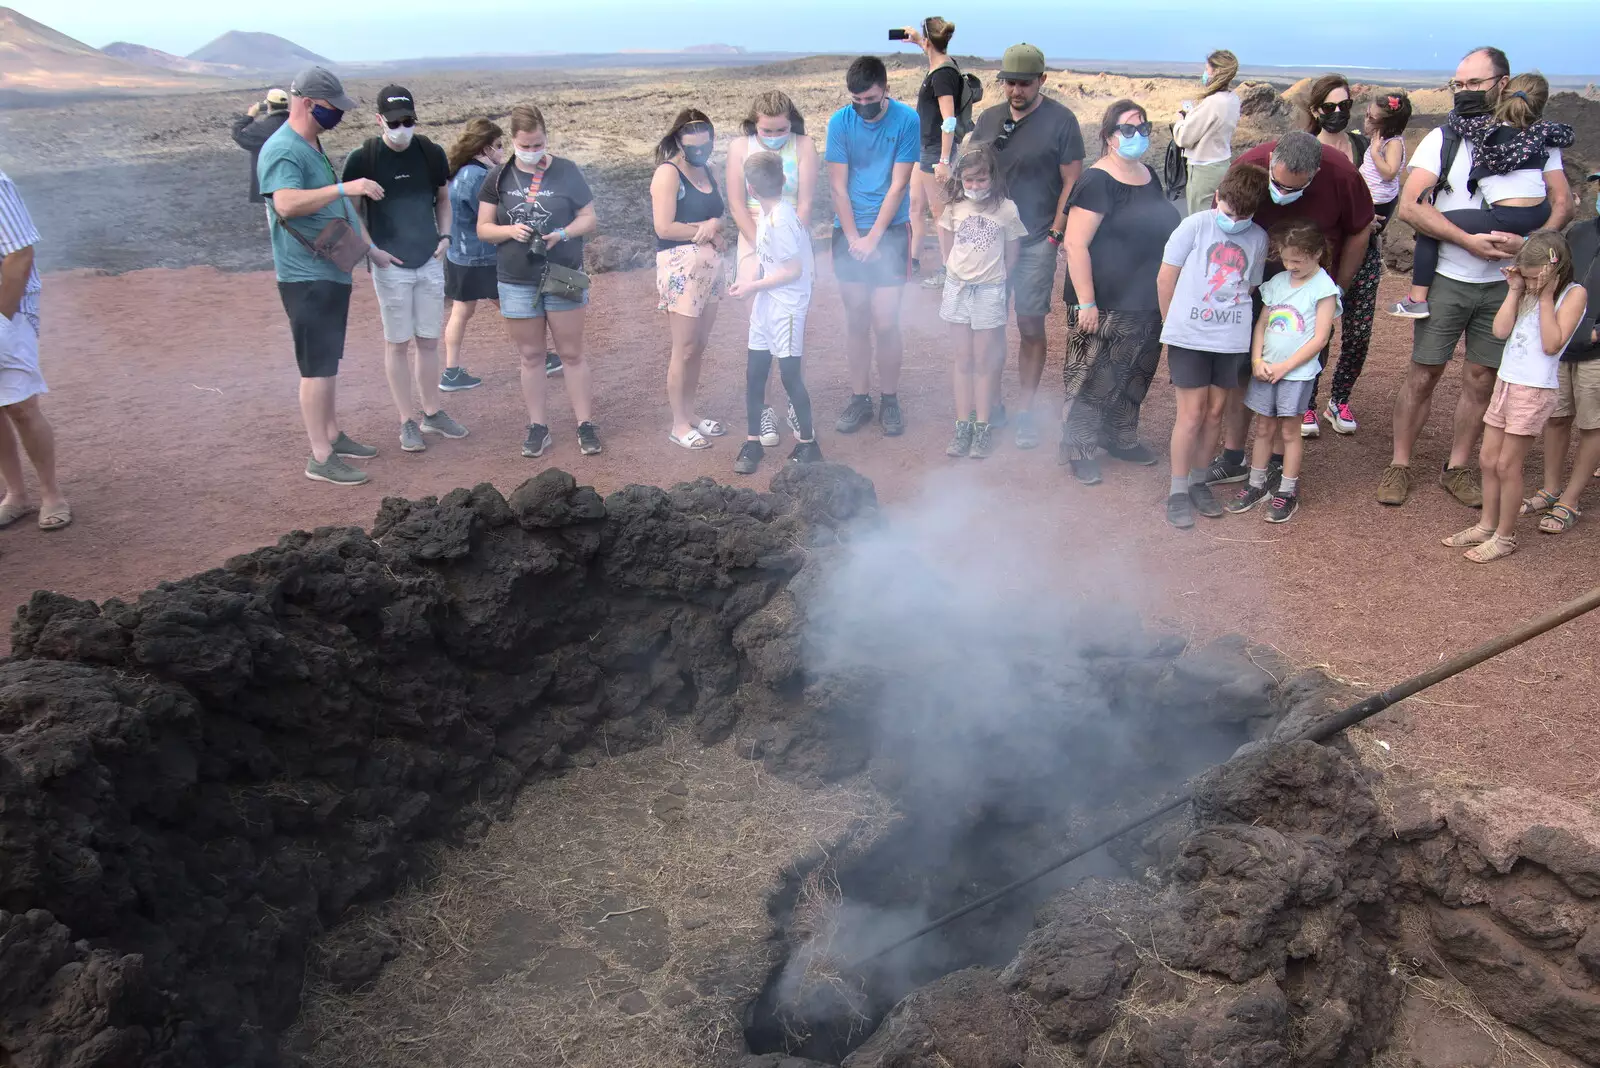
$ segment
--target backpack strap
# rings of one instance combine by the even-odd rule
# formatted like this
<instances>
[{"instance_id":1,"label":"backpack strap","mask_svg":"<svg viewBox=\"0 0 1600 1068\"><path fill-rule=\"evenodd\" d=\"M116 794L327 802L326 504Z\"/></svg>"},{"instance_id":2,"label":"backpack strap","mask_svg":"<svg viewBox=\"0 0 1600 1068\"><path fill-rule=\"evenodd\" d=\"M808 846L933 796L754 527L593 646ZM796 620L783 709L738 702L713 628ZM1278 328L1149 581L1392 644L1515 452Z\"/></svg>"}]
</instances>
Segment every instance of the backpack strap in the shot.
<instances>
[{"instance_id":1,"label":"backpack strap","mask_svg":"<svg viewBox=\"0 0 1600 1068\"><path fill-rule=\"evenodd\" d=\"M1436 201L1438 196L1452 191L1448 176L1458 155L1463 142L1462 135L1448 124L1440 128L1442 135L1440 172L1435 184L1425 195L1430 204Z\"/></svg>"},{"instance_id":2,"label":"backpack strap","mask_svg":"<svg viewBox=\"0 0 1600 1068\"><path fill-rule=\"evenodd\" d=\"M422 147L430 178L430 185L434 190L449 183L448 162L444 157L442 151L433 151L438 148L430 139L423 135L417 134L415 139Z\"/></svg>"}]
</instances>

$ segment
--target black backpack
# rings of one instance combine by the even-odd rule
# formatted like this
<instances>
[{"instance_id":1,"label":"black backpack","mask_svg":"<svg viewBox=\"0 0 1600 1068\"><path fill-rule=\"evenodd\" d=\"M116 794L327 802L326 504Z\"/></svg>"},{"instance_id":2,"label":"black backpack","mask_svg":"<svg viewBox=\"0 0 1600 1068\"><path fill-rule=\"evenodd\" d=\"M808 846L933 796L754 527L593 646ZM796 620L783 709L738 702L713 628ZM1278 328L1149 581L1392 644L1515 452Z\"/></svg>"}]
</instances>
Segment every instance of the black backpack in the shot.
<instances>
[{"instance_id":1,"label":"black backpack","mask_svg":"<svg viewBox=\"0 0 1600 1068\"><path fill-rule=\"evenodd\" d=\"M1462 135L1448 125L1440 128L1442 133L1441 164L1437 182L1422 195L1428 204L1433 204L1440 194L1452 191L1448 176L1463 142Z\"/></svg>"}]
</instances>

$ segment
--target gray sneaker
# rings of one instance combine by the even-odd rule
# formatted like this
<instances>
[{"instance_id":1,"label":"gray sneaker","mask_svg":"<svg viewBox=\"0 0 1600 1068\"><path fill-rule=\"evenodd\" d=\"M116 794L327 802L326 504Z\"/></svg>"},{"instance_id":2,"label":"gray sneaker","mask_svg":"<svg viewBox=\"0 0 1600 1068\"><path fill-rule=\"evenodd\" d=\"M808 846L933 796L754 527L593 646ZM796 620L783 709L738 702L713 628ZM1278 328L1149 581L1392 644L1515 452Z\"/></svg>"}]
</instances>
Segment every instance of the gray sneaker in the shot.
<instances>
[{"instance_id":1,"label":"gray sneaker","mask_svg":"<svg viewBox=\"0 0 1600 1068\"><path fill-rule=\"evenodd\" d=\"M369 480L369 476L364 472L347 464L337 453L330 455L328 460L320 463L313 457L309 459L305 469L305 474L308 479L337 485L352 486L364 484Z\"/></svg>"},{"instance_id":2,"label":"gray sneaker","mask_svg":"<svg viewBox=\"0 0 1600 1068\"><path fill-rule=\"evenodd\" d=\"M443 409L429 415L425 414L421 422L421 431L425 433L438 434L450 439L460 439L468 435L468 430L448 415Z\"/></svg>"},{"instance_id":3,"label":"gray sneaker","mask_svg":"<svg viewBox=\"0 0 1600 1068\"><path fill-rule=\"evenodd\" d=\"M341 457L370 459L379 455L376 447L357 443L342 431L332 445L332 452Z\"/></svg>"},{"instance_id":4,"label":"gray sneaker","mask_svg":"<svg viewBox=\"0 0 1600 1068\"><path fill-rule=\"evenodd\" d=\"M408 419L402 425L399 436L402 450L406 452L419 452L427 450L419 427L416 421Z\"/></svg>"},{"instance_id":5,"label":"gray sneaker","mask_svg":"<svg viewBox=\"0 0 1600 1068\"><path fill-rule=\"evenodd\" d=\"M981 459L989 457L993 452L993 423L978 423L974 425L970 450L968 454L971 458Z\"/></svg>"},{"instance_id":6,"label":"gray sneaker","mask_svg":"<svg viewBox=\"0 0 1600 1068\"><path fill-rule=\"evenodd\" d=\"M1017 412L1014 420L1016 447L1020 449L1032 449L1038 447L1040 440L1039 432L1033 412L1027 409L1023 409Z\"/></svg>"}]
</instances>

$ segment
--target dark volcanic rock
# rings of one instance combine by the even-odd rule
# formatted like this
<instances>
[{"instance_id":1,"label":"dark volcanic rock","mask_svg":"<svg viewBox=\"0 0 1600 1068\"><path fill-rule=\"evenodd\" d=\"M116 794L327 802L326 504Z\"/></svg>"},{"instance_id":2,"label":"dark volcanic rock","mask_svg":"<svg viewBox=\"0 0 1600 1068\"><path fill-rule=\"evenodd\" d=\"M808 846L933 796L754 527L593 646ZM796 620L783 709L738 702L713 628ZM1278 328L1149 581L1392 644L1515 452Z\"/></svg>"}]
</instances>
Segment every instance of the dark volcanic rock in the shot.
<instances>
[{"instance_id":1,"label":"dark volcanic rock","mask_svg":"<svg viewBox=\"0 0 1600 1068\"><path fill-rule=\"evenodd\" d=\"M844 1068L1011 1068L1022 1063L1028 1043L1024 1019L1012 1004L992 971L978 967L952 973L906 997L893 1009L873 1037L843 1061Z\"/></svg>"}]
</instances>

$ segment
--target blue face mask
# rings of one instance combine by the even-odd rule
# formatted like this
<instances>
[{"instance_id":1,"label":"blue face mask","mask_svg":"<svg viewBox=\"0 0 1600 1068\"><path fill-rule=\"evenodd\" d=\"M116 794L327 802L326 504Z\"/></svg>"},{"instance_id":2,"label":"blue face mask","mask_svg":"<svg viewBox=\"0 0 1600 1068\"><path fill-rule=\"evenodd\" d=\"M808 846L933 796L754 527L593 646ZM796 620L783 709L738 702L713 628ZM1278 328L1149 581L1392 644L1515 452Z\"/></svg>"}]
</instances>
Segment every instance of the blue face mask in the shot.
<instances>
[{"instance_id":1,"label":"blue face mask","mask_svg":"<svg viewBox=\"0 0 1600 1068\"><path fill-rule=\"evenodd\" d=\"M1118 135L1117 153L1125 159L1136 160L1146 154L1150 146L1149 136L1145 134L1136 134L1130 137Z\"/></svg>"},{"instance_id":2,"label":"blue face mask","mask_svg":"<svg viewBox=\"0 0 1600 1068\"><path fill-rule=\"evenodd\" d=\"M1286 205L1294 202L1301 198L1305 192L1304 188L1286 192L1281 191L1275 182L1269 182L1269 193L1273 202L1278 205Z\"/></svg>"},{"instance_id":3,"label":"blue face mask","mask_svg":"<svg viewBox=\"0 0 1600 1068\"><path fill-rule=\"evenodd\" d=\"M1238 219L1231 218L1219 209L1216 215L1216 226L1225 233L1235 235L1244 231L1252 225L1252 218Z\"/></svg>"},{"instance_id":4,"label":"blue face mask","mask_svg":"<svg viewBox=\"0 0 1600 1068\"><path fill-rule=\"evenodd\" d=\"M785 147L788 143L791 135L786 133L782 135L773 137L760 136L759 139L764 148L773 151L778 151Z\"/></svg>"},{"instance_id":5,"label":"blue face mask","mask_svg":"<svg viewBox=\"0 0 1600 1068\"><path fill-rule=\"evenodd\" d=\"M339 109L319 104L313 106L312 117L323 130L331 130L341 122L344 112Z\"/></svg>"}]
</instances>

